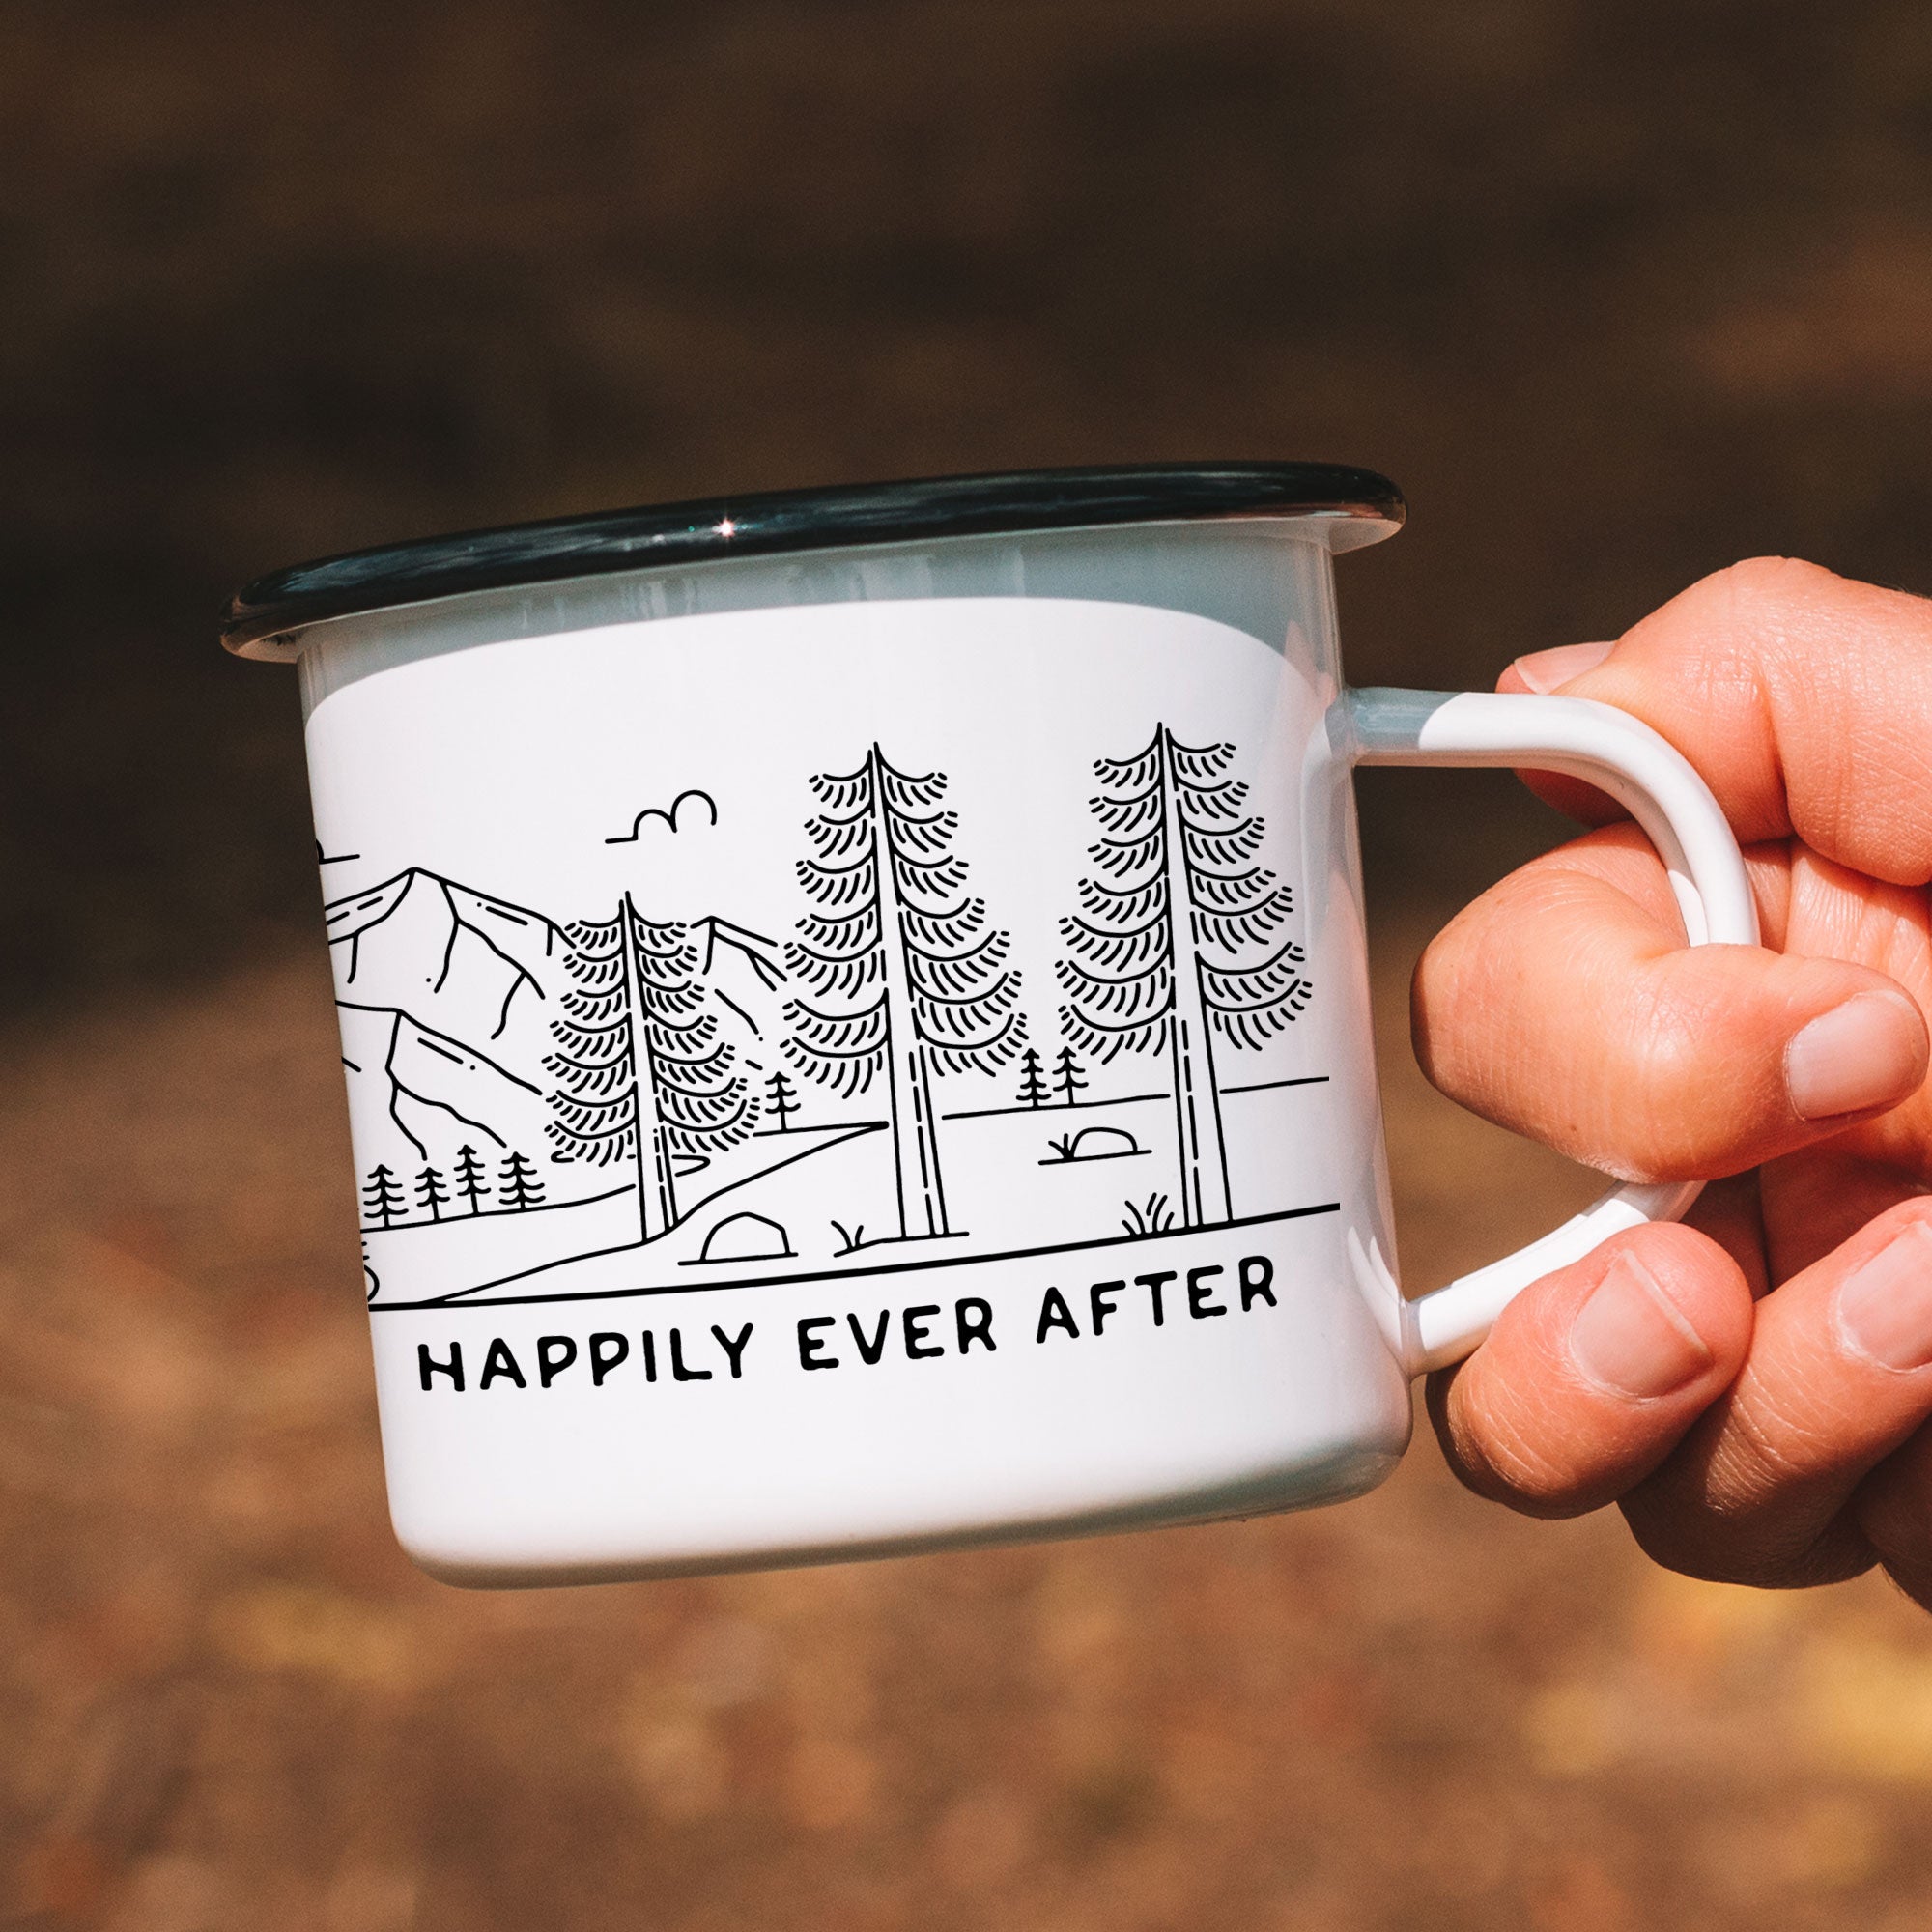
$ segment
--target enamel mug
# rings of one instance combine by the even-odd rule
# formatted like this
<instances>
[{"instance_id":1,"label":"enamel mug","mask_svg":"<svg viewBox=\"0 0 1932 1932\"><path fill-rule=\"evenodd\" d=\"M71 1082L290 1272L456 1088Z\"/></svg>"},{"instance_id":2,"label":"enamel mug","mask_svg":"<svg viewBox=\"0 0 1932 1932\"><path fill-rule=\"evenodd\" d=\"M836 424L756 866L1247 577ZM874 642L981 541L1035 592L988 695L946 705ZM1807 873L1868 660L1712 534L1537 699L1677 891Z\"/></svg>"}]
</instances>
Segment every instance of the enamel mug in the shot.
<instances>
[{"instance_id":1,"label":"enamel mug","mask_svg":"<svg viewBox=\"0 0 1932 1932\"><path fill-rule=\"evenodd\" d=\"M1569 698L1347 689L1338 653L1331 559L1399 527L1401 497L1367 471L1287 464L1068 471L823 490L603 515L403 545L294 569L246 587L228 613L231 649L298 664L349 1100L388 1492L401 1542L435 1576L481 1585L636 1577L1207 1520L1338 1501L1378 1484L1406 1446L1411 1378L1470 1350L1516 1291L1622 1228L1684 1211L1692 1187L1623 1187L1533 1246L1414 1302L1399 1293L1375 1072L1351 770L1358 763L1525 765L1581 776L1627 805L1667 864L1690 944L1757 938L1739 851L1707 787L1660 737L1620 712Z\"/></svg>"}]
</instances>

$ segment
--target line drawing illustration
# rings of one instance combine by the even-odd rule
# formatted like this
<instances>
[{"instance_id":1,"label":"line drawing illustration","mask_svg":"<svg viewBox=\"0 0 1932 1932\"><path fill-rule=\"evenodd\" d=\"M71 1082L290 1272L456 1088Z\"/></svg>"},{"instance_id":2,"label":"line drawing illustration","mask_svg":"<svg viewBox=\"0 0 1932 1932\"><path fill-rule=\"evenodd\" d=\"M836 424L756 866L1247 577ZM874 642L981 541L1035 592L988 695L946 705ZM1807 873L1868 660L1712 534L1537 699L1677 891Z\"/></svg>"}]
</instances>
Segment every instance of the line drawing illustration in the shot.
<instances>
[{"instance_id":1,"label":"line drawing illustration","mask_svg":"<svg viewBox=\"0 0 1932 1932\"><path fill-rule=\"evenodd\" d=\"M668 808L645 808L635 815L628 833L606 838L604 842L609 845L639 842L646 820L661 820L673 836L681 829L680 810L689 801L700 801L707 810L709 825L716 827L719 821L718 804L708 791L693 787L678 793Z\"/></svg>"},{"instance_id":2,"label":"line drawing illustration","mask_svg":"<svg viewBox=\"0 0 1932 1932\"><path fill-rule=\"evenodd\" d=\"M959 816L943 806L949 781L937 772L916 777L894 768L874 742L863 765L847 775L820 774L810 781L824 810L806 824L814 854L797 867L800 883L816 909L802 920L785 955L788 970L805 990L784 1008L793 1031L783 1050L804 1074L848 1098L868 1092L883 1074L895 1168L898 1239L942 1238L953 1234L945 1197L933 1083L948 1072L994 1072L1025 1044L1019 976L1008 963L1009 935L990 923L983 900L965 892L969 869L954 850Z\"/></svg>"},{"instance_id":3,"label":"line drawing illustration","mask_svg":"<svg viewBox=\"0 0 1932 1932\"><path fill-rule=\"evenodd\" d=\"M1157 1240L1332 1211L1293 1200L1294 1179L1267 1155L1270 1122L1307 1119L1328 1078L1282 1043L1314 996L1289 885L1262 856L1277 853L1232 742L1190 743L1156 719L1129 755L1089 758L1093 784L1065 774L1049 813L1019 806L1038 842L1028 875L973 857L982 816L1000 819L986 775L895 763L885 742L862 738L830 762L803 753L762 814L725 787L687 786L611 838L593 824L563 829L589 849L639 846L645 825L718 827L773 854L751 891L708 844L695 873L667 858L611 856L602 891L544 911L413 864L325 906L356 1146L364 1274L373 1308L466 1307L825 1280Z\"/></svg>"},{"instance_id":4,"label":"line drawing illustration","mask_svg":"<svg viewBox=\"0 0 1932 1932\"><path fill-rule=\"evenodd\" d=\"M635 1161L642 1240L649 1241L678 1224L677 1185L681 1168L708 1160L747 1137L756 1123L760 1098L707 1004L700 975L701 953L687 925L645 920L628 893L610 921L578 923L568 932L573 987L562 995L563 1017L554 1027L560 1048L543 1063L559 1083L550 1097L555 1117L547 1130L560 1159L604 1165L628 1156Z\"/></svg>"},{"instance_id":5,"label":"line drawing illustration","mask_svg":"<svg viewBox=\"0 0 1932 1932\"><path fill-rule=\"evenodd\" d=\"M1179 1217L1187 1228L1224 1222L1232 1213L1227 1147L1213 1044L1217 1035L1237 1048L1259 1048L1299 1015L1311 996L1302 947L1280 933L1293 912L1293 891L1255 860L1265 837L1263 819L1245 810L1249 787L1230 775L1234 745L1184 746L1161 724L1145 749L1127 759L1095 762L1100 790L1090 803L1103 836L1088 848L1094 869L1078 884L1079 910L1060 922L1068 953L1056 966L1066 998L1060 1016L1067 1041L1106 1065L1122 1054L1167 1054L1181 1171Z\"/></svg>"},{"instance_id":6,"label":"line drawing illustration","mask_svg":"<svg viewBox=\"0 0 1932 1932\"><path fill-rule=\"evenodd\" d=\"M1166 1230L1127 1230L1071 1241L984 1253L959 1253L883 1263L852 1269L824 1269L748 1277L706 1286L744 1289L858 1280L1000 1262L1031 1260L1131 1246ZM692 1292L692 1283L680 1282L525 1295L500 1295L471 1305L487 1308L577 1301L596 1301ZM1340 1212L1340 1202L1321 1202L1236 1218L1226 1224L1229 1229L1262 1228ZM455 1297L440 1296L425 1300L387 1303L392 1311L464 1305Z\"/></svg>"}]
</instances>

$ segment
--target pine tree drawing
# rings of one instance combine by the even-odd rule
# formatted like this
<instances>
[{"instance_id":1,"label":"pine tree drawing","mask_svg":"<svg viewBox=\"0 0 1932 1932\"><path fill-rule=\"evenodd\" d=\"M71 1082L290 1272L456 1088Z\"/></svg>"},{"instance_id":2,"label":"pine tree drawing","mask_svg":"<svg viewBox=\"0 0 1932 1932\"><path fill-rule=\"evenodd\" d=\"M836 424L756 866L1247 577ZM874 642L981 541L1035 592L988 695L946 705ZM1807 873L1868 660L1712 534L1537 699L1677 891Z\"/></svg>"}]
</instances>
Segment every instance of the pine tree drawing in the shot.
<instances>
[{"instance_id":1,"label":"pine tree drawing","mask_svg":"<svg viewBox=\"0 0 1932 1932\"><path fill-rule=\"evenodd\" d=\"M418 1204L427 1210L432 1222L440 1222L440 1208L450 1199L440 1172L433 1166L426 1166L420 1171L415 1183L415 1191Z\"/></svg>"},{"instance_id":2,"label":"pine tree drawing","mask_svg":"<svg viewBox=\"0 0 1932 1932\"><path fill-rule=\"evenodd\" d=\"M1179 1223L1187 1228L1232 1218L1214 1044L1217 1036L1237 1049L1257 1048L1293 1022L1310 1000L1304 952L1281 932L1293 910L1291 890L1254 860L1265 837L1262 818L1245 810L1247 785L1227 776L1235 755L1231 744L1186 747L1163 724L1135 757L1094 765L1101 790L1091 804L1105 835L1089 849L1096 870L1078 885L1081 912L1060 922L1068 955L1056 964L1066 999L1060 1011L1065 1037L1104 1065L1122 1052L1168 1054L1180 1173Z\"/></svg>"},{"instance_id":3,"label":"pine tree drawing","mask_svg":"<svg viewBox=\"0 0 1932 1932\"><path fill-rule=\"evenodd\" d=\"M782 1050L805 1075L846 1098L868 1091L883 1073L895 1154L899 1238L949 1235L933 1091L935 1077L966 1070L992 1072L1010 1062L1025 1044L1017 972L1007 965L1010 937L989 924L983 900L966 895L967 866L952 850L958 815L942 806L948 781L941 773L914 777L895 769L875 743L859 769L844 775L820 774L811 782L824 810L805 827L815 856L799 864L798 875L816 911L803 919L785 955L788 970L807 991L784 1007L792 1032Z\"/></svg>"},{"instance_id":4,"label":"pine tree drawing","mask_svg":"<svg viewBox=\"0 0 1932 1932\"><path fill-rule=\"evenodd\" d=\"M724 1037L702 977L703 949L686 923L647 922L627 894L611 921L578 923L567 930L574 985L562 998L563 1016L554 1029L561 1049L543 1063L560 1084L549 1097L554 1118L547 1127L557 1159L606 1165L628 1158L636 1168L642 1239L654 1239L677 1224L680 1162L700 1164L751 1135L760 1101L729 1040Z\"/></svg>"},{"instance_id":5,"label":"pine tree drawing","mask_svg":"<svg viewBox=\"0 0 1932 1932\"><path fill-rule=\"evenodd\" d=\"M783 1068L775 1068L766 1081L765 1111L776 1119L778 1132L787 1132L789 1117L798 1111L797 1090Z\"/></svg>"},{"instance_id":6,"label":"pine tree drawing","mask_svg":"<svg viewBox=\"0 0 1932 1932\"><path fill-rule=\"evenodd\" d=\"M378 1164L369 1174L363 1192L363 1207L370 1219L386 1230L407 1211L407 1196L385 1164Z\"/></svg>"},{"instance_id":7,"label":"pine tree drawing","mask_svg":"<svg viewBox=\"0 0 1932 1932\"><path fill-rule=\"evenodd\" d=\"M490 1191L488 1179L473 1148L467 1144L460 1149L454 1172L455 1193L469 1203L469 1211L472 1216L479 1212L481 1198Z\"/></svg>"},{"instance_id":8,"label":"pine tree drawing","mask_svg":"<svg viewBox=\"0 0 1932 1932\"><path fill-rule=\"evenodd\" d=\"M544 1190L535 1166L519 1151L513 1150L501 1166L498 1184L499 1199L513 1211L520 1211L542 1205Z\"/></svg>"},{"instance_id":9,"label":"pine tree drawing","mask_svg":"<svg viewBox=\"0 0 1932 1932\"><path fill-rule=\"evenodd\" d=\"M1063 1046L1056 1060L1053 1074L1053 1086L1063 1105L1070 1107L1076 1103L1078 1094L1090 1085L1083 1068L1069 1046Z\"/></svg>"},{"instance_id":10,"label":"pine tree drawing","mask_svg":"<svg viewBox=\"0 0 1932 1932\"><path fill-rule=\"evenodd\" d=\"M1049 1093L1042 1076L1042 1065L1038 1053L1032 1045L1027 1045L1021 1057L1022 1078L1018 1096L1022 1104L1033 1109L1037 1109L1049 1099Z\"/></svg>"}]
</instances>

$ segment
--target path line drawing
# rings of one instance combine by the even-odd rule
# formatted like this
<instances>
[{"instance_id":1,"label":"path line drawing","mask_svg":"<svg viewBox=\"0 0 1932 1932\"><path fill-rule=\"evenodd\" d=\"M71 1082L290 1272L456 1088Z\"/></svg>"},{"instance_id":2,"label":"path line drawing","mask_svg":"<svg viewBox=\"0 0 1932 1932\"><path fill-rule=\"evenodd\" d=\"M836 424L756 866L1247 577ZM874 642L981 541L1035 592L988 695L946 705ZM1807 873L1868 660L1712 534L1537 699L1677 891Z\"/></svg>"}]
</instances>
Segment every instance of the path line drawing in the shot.
<instances>
[{"instance_id":1,"label":"path line drawing","mask_svg":"<svg viewBox=\"0 0 1932 1932\"><path fill-rule=\"evenodd\" d=\"M1240 1229L1262 1227L1340 1212L1340 1202L1327 1202L1234 1219L1214 1229L1173 1230L1112 1236L997 1252L937 1255L858 1268L799 1271L771 1276L696 1284L687 1280L641 1287L536 1295L494 1297L486 1301L467 1298L477 1291L415 1301L374 1304L373 1313L419 1312L430 1309L488 1309L569 1301L597 1301L672 1293L714 1293L744 1289L865 1280L873 1277L978 1265L1190 1238ZM605 1253L626 1252L621 1247Z\"/></svg>"}]
</instances>

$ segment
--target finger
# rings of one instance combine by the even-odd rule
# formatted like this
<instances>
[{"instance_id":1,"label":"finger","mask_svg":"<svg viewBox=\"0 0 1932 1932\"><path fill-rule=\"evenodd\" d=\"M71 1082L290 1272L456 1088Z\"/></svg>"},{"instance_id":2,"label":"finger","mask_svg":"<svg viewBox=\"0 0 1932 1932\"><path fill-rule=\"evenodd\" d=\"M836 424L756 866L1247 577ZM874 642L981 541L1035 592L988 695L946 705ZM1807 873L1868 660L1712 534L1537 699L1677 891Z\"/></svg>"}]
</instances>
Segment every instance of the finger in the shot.
<instances>
[{"instance_id":1,"label":"finger","mask_svg":"<svg viewBox=\"0 0 1932 1932\"><path fill-rule=\"evenodd\" d=\"M1636 625L1592 667L1588 645L1519 659L1508 686L1607 700L1648 723L1684 753L1709 782L1741 838L1750 842L1795 835L1833 860L1892 883L1922 885L1932 878L1932 787L1923 782L1925 746L1932 733L1932 601L1854 582L1801 561L1760 557L1707 577ZM1574 786L1538 783L1555 801L1596 807Z\"/></svg>"},{"instance_id":2,"label":"finger","mask_svg":"<svg viewBox=\"0 0 1932 1932\"><path fill-rule=\"evenodd\" d=\"M1503 694L1568 695L1567 686L1602 663L1616 648L1616 639L1552 647L1525 656L1504 668L1495 688ZM1573 819L1589 826L1601 826L1630 818L1630 812L1610 795L1571 775L1524 769L1517 775L1545 802Z\"/></svg>"},{"instance_id":3,"label":"finger","mask_svg":"<svg viewBox=\"0 0 1932 1932\"><path fill-rule=\"evenodd\" d=\"M1922 1426L1906 1444L1875 1468L1855 1492L1852 1508L1856 1522L1887 1572L1915 1602L1932 1610L1932 1425Z\"/></svg>"},{"instance_id":4,"label":"finger","mask_svg":"<svg viewBox=\"0 0 1932 1932\"><path fill-rule=\"evenodd\" d=\"M1754 1169L1707 1184L1684 1218L1684 1225L1694 1229L1720 1246L1738 1267L1754 1300L1770 1291L1772 1278L1758 1171Z\"/></svg>"},{"instance_id":5,"label":"finger","mask_svg":"<svg viewBox=\"0 0 1932 1932\"><path fill-rule=\"evenodd\" d=\"M1534 1284L1506 1308L1488 1340L1464 1364L1430 1378L1427 1405L1449 1462L1469 1488L1533 1516L1567 1516L1601 1507L1654 1470L1734 1377L1745 1356L1752 1322L1750 1291L1736 1265L1719 1245L1684 1227L1658 1225L1616 1236L1577 1263Z\"/></svg>"},{"instance_id":6,"label":"finger","mask_svg":"<svg viewBox=\"0 0 1932 1932\"><path fill-rule=\"evenodd\" d=\"M1870 1567L1876 1553L1858 1512L1846 1507L1866 1476L1915 1435L1932 1415L1932 1200L1918 1198L1892 1208L1829 1256L1758 1302L1748 1353L1736 1379L1656 1472L1623 1498L1624 1511L1645 1550L1673 1568L1715 1579L1788 1586L1839 1579Z\"/></svg>"},{"instance_id":7,"label":"finger","mask_svg":"<svg viewBox=\"0 0 1932 1932\"><path fill-rule=\"evenodd\" d=\"M1662 867L1634 828L1614 828L1583 838L1515 873L1460 915L1428 949L1417 968L1411 1004L1416 1053L1429 1078L1450 1096L1490 1119L1627 1179L1674 1179L1737 1172L1868 1120L1917 1092L1927 1076L1928 1032L1916 1001L1887 974L1844 960L1735 946L1684 947Z\"/></svg>"},{"instance_id":8,"label":"finger","mask_svg":"<svg viewBox=\"0 0 1932 1932\"><path fill-rule=\"evenodd\" d=\"M1850 1146L1861 1136L1849 1135L1824 1146L1767 1165L1757 1176L1766 1230L1766 1262L1772 1280L1785 1281L1817 1264L1887 1211L1925 1193L1918 1177L1861 1156Z\"/></svg>"}]
</instances>

